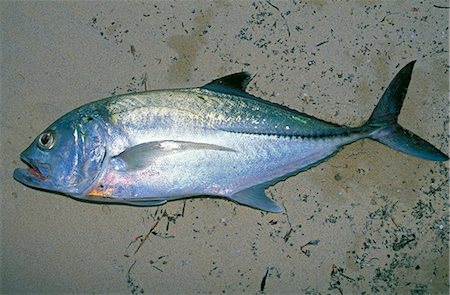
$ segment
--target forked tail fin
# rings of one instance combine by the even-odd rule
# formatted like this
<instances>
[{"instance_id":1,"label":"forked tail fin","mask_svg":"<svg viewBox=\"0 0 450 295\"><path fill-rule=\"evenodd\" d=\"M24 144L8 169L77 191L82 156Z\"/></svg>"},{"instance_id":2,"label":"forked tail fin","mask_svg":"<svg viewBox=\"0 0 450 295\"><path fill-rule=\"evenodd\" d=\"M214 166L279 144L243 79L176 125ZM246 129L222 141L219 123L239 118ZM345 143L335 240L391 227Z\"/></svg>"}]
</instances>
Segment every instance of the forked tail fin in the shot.
<instances>
[{"instance_id":1,"label":"forked tail fin","mask_svg":"<svg viewBox=\"0 0 450 295\"><path fill-rule=\"evenodd\" d=\"M434 161L445 161L449 159L446 155L429 143L413 133L400 126L397 121L404 99L406 95L415 61L412 61L403 68L400 71L391 82L378 103L365 126L375 127L377 131L371 134L371 138L396 150L417 157Z\"/></svg>"}]
</instances>

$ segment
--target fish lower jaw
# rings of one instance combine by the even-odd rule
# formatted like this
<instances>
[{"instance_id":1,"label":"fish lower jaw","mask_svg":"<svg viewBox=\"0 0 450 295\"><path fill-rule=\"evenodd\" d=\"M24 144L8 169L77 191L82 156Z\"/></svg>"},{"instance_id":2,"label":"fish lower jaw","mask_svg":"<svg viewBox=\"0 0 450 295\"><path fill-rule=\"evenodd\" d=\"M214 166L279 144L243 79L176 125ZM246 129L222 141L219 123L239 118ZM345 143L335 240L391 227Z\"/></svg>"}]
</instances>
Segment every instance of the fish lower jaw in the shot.
<instances>
[{"instance_id":1,"label":"fish lower jaw","mask_svg":"<svg viewBox=\"0 0 450 295\"><path fill-rule=\"evenodd\" d=\"M36 187L38 183L41 183L46 180L46 177L41 174L38 170L30 167L26 168L18 168L14 170L13 176L16 180L24 184L29 186Z\"/></svg>"},{"instance_id":2,"label":"fish lower jaw","mask_svg":"<svg viewBox=\"0 0 450 295\"><path fill-rule=\"evenodd\" d=\"M28 182L39 181L43 181L47 179L48 177L44 175L37 165L34 164L32 160L24 159L26 158L21 158L21 160L29 167L25 168L19 168L14 171L14 178L22 182L26 181ZM21 181L21 179L23 180L25 181Z\"/></svg>"}]
</instances>

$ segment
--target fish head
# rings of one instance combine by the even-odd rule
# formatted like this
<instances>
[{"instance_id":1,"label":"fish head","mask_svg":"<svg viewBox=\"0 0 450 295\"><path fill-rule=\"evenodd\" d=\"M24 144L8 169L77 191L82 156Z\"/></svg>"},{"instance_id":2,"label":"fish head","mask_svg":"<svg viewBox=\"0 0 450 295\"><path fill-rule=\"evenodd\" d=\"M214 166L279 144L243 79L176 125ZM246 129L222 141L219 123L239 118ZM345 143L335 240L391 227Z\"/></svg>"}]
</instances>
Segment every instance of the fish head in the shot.
<instances>
[{"instance_id":1,"label":"fish head","mask_svg":"<svg viewBox=\"0 0 450 295\"><path fill-rule=\"evenodd\" d=\"M81 196L97 179L101 171L106 152L104 130L104 126L99 119L94 116L84 116L76 112L71 112L60 118L38 135L28 148L21 153L20 158L29 167L16 169L13 176L18 181L30 187L64 194L72 196Z\"/></svg>"}]
</instances>

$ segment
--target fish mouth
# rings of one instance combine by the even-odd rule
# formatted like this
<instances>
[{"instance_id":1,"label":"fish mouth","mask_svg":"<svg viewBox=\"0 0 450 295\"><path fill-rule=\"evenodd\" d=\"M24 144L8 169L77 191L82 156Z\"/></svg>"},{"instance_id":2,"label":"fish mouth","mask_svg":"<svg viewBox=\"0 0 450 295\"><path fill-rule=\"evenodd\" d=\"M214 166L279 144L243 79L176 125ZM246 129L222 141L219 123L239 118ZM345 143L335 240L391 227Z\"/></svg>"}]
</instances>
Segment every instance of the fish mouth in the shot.
<instances>
[{"instance_id":1,"label":"fish mouth","mask_svg":"<svg viewBox=\"0 0 450 295\"><path fill-rule=\"evenodd\" d=\"M21 160L29 167L25 168L18 168L14 170L13 176L16 180L26 185L34 187L42 188L42 184L48 177L44 173L44 171L48 170L48 165L41 163L37 161L28 159L25 157L21 156Z\"/></svg>"}]
</instances>

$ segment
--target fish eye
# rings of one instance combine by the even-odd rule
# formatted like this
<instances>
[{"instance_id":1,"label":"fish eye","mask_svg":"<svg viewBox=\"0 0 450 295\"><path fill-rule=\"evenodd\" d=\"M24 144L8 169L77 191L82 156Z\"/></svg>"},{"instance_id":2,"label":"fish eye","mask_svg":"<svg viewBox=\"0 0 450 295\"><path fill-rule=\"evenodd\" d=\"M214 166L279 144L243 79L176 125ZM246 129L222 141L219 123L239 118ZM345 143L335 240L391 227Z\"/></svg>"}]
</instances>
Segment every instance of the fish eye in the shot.
<instances>
[{"instance_id":1,"label":"fish eye","mask_svg":"<svg viewBox=\"0 0 450 295\"><path fill-rule=\"evenodd\" d=\"M50 150L53 146L55 142L55 139L52 133L48 132L45 132L41 134L38 139L38 147L44 150Z\"/></svg>"}]
</instances>

